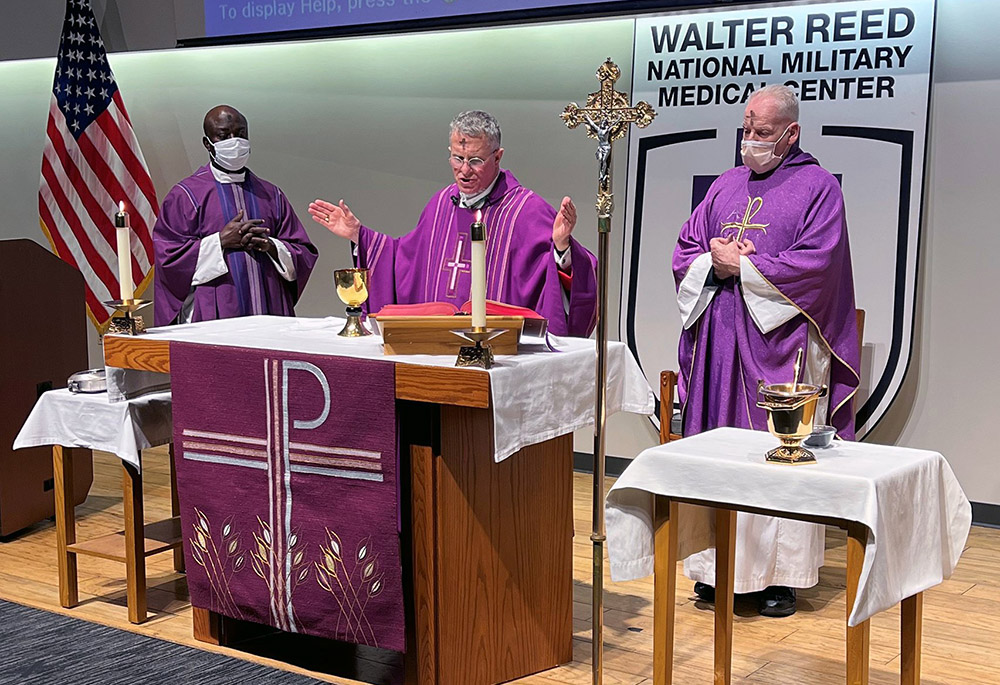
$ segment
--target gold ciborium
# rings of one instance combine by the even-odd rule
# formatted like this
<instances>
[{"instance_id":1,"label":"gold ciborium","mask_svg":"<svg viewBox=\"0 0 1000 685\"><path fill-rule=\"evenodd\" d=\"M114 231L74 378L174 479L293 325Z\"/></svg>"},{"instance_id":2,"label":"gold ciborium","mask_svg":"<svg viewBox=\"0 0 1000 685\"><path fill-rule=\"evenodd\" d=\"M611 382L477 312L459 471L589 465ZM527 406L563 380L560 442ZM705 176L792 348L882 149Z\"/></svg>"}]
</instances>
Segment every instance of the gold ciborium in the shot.
<instances>
[{"instance_id":1,"label":"gold ciborium","mask_svg":"<svg viewBox=\"0 0 1000 685\"><path fill-rule=\"evenodd\" d=\"M362 309L361 305L368 299L368 270L364 268L337 269L334 273L334 281L338 296L346 305L347 320L344 327L338 335L345 337L360 337L373 334L365 326L361 320Z\"/></svg>"},{"instance_id":2,"label":"gold ciborium","mask_svg":"<svg viewBox=\"0 0 1000 685\"><path fill-rule=\"evenodd\" d=\"M766 460L773 463L790 464L804 464L817 462L814 455L808 450L801 447L801 443L812 433L817 400L827 395L827 387L801 383L784 383L765 385L763 381L759 381L757 406L767 411L768 430L783 443L766 454Z\"/></svg>"}]
</instances>

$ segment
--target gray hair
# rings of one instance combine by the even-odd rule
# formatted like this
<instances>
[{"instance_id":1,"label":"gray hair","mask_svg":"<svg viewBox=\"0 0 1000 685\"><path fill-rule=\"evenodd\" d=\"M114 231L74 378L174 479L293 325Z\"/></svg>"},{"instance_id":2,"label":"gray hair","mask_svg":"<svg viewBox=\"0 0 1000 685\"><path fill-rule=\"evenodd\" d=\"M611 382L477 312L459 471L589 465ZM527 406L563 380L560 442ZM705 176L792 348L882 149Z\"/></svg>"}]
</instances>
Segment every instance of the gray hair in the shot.
<instances>
[{"instance_id":1,"label":"gray hair","mask_svg":"<svg viewBox=\"0 0 1000 685\"><path fill-rule=\"evenodd\" d=\"M499 148L501 140L501 131L499 123L495 117L488 112L477 110L461 112L452 121L450 125L450 134L457 132L476 138L482 137L487 139L493 148Z\"/></svg>"},{"instance_id":2,"label":"gray hair","mask_svg":"<svg viewBox=\"0 0 1000 685\"><path fill-rule=\"evenodd\" d=\"M783 119L793 122L797 122L799 117L799 101L794 91L788 86L777 84L772 84L758 90L753 93L749 98L748 103L756 99L764 97L769 97L776 103L778 111L778 115Z\"/></svg>"}]
</instances>

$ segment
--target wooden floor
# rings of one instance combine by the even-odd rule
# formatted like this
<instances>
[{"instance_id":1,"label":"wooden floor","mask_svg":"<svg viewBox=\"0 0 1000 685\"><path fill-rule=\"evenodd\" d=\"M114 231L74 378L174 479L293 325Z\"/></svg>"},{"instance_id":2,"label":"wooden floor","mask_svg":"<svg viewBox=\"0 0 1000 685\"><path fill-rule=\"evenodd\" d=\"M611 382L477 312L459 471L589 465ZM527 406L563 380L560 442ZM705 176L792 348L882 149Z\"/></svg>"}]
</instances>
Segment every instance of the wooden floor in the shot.
<instances>
[{"instance_id":1,"label":"wooden floor","mask_svg":"<svg viewBox=\"0 0 1000 685\"><path fill-rule=\"evenodd\" d=\"M329 682L350 683L354 681L285 664L232 649L213 648L192 639L190 610L184 577L172 571L170 553L148 559L150 620L138 627L127 622L123 565L86 556L79 559L81 606L63 610L58 604L53 522L47 520L0 543L0 598L180 643L301 672ZM754 604L737 602L734 635L734 683L819 685L844 682L845 542L843 532L828 530L826 563L817 586L799 593L799 613L787 619L765 619L756 615ZM1000 683L1000 531L975 527L954 577L924 595L923 683L938 685ZM652 684L652 631L651 580L612 584L606 577L605 684ZM590 476L575 475L574 663L516 682L526 684L591 683L590 652ZM691 582L678 574L676 683L711 683L712 608L692 600ZM77 508L79 540L121 528L120 461L108 455L95 454L95 484L86 503ZM871 683L898 683L899 663L898 608L874 617L871 630ZM149 450L144 455L145 506L148 521L169 516L169 480L165 449Z\"/></svg>"}]
</instances>

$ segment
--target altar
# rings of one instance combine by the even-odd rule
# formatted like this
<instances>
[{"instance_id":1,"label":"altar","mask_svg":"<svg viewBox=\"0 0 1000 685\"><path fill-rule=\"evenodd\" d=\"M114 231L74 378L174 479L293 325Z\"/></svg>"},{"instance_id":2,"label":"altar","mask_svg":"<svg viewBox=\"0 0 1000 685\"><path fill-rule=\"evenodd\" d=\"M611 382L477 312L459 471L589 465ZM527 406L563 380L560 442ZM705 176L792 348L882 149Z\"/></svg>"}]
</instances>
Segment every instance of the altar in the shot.
<instances>
[{"instance_id":1,"label":"altar","mask_svg":"<svg viewBox=\"0 0 1000 685\"><path fill-rule=\"evenodd\" d=\"M382 357L379 338L346 339L335 336L344 320L249 317L155 329L142 336L105 336L105 358L109 367L162 374L176 372L176 350L195 355L237 347L271 351L285 360L328 358L375 360L392 367L397 430L400 539L408 676L417 683L499 683L553 667L572 658L572 431L593 422L594 341L565 338L525 347L517 356L499 355L491 371L453 367L454 359L424 355ZM608 411L652 412L652 393L626 347L618 342L609 351ZM198 606L192 592L197 638L225 644L232 622L218 607ZM364 403L364 378L358 377L356 387L330 387L331 395ZM210 369L198 381L209 385L227 372L225 368ZM185 411L175 390L175 417ZM121 395L135 394L136 387L119 387ZM190 531L185 529L185 548L191 555ZM145 381L155 386L163 381L152 375ZM181 507L186 493L179 479ZM175 461L181 452L175 443Z\"/></svg>"}]
</instances>

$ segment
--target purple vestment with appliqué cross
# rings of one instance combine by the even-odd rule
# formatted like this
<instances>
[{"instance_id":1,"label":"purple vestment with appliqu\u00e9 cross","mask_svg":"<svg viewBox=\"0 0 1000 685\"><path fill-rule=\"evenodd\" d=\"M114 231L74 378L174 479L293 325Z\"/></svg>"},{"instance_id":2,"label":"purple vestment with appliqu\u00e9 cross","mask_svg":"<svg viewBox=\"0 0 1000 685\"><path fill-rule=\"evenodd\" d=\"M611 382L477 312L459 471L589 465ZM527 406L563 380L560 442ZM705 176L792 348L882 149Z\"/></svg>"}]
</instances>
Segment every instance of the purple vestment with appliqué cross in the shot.
<instances>
[{"instance_id":1,"label":"purple vestment with appliqu\u00e9 cross","mask_svg":"<svg viewBox=\"0 0 1000 685\"><path fill-rule=\"evenodd\" d=\"M806 349L811 324L830 353L829 416L816 419L835 426L841 439L854 439L853 397L859 384L859 360L853 279L843 196L838 181L811 156L794 146L786 160L772 173L757 177L745 165L729 170L717 179L681 231L673 258L674 277L679 286L695 258L710 251L710 239L738 234L734 224L750 223L764 227L744 231L757 250L748 258L756 272L801 313L766 334L756 326L748 310L738 278L725 279L702 315L682 333L679 348L679 398L682 404L683 434L689 435L725 425L766 431L766 411L755 406L758 379L768 383L790 382L797 349Z\"/></svg>"},{"instance_id":2,"label":"purple vestment with appliqu\u00e9 cross","mask_svg":"<svg viewBox=\"0 0 1000 685\"><path fill-rule=\"evenodd\" d=\"M485 204L483 219L487 227L487 299L531 308L549 320L549 331L558 335L588 336L596 324L596 258L571 237L573 273L568 312L564 308L563 289L553 255L552 227L557 212L543 198L521 185L509 171L503 170ZM471 284L471 243L468 229L474 218L474 210L457 207L458 187L454 183L436 193L425 207L415 228L403 237L393 238L364 226L360 230L356 265L370 269L368 311L375 312L387 304L408 304L443 301L460 306L469 299Z\"/></svg>"}]
</instances>

